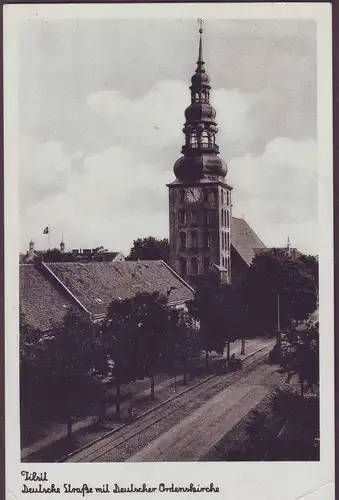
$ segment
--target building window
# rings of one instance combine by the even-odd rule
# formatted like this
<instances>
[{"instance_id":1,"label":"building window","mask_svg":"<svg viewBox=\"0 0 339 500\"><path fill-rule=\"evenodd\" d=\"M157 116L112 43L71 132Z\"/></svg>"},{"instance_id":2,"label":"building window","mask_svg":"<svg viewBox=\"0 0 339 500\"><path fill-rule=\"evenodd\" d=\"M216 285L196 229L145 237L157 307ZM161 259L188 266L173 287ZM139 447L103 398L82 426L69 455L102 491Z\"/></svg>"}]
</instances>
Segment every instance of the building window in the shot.
<instances>
[{"instance_id":1,"label":"building window","mask_svg":"<svg viewBox=\"0 0 339 500\"><path fill-rule=\"evenodd\" d=\"M227 232L226 235L226 250L229 251L229 232Z\"/></svg>"},{"instance_id":2,"label":"building window","mask_svg":"<svg viewBox=\"0 0 339 500\"><path fill-rule=\"evenodd\" d=\"M222 246L222 250L225 250L225 242L224 238L225 234L222 230L221 236Z\"/></svg>"},{"instance_id":3,"label":"building window","mask_svg":"<svg viewBox=\"0 0 339 500\"><path fill-rule=\"evenodd\" d=\"M179 261L179 271L180 275L185 276L187 273L187 263L185 258L180 258Z\"/></svg>"},{"instance_id":4,"label":"building window","mask_svg":"<svg viewBox=\"0 0 339 500\"><path fill-rule=\"evenodd\" d=\"M225 259L226 258L222 257L222 267L225 268Z\"/></svg>"},{"instance_id":5,"label":"building window","mask_svg":"<svg viewBox=\"0 0 339 500\"><path fill-rule=\"evenodd\" d=\"M205 257L204 260L204 269L205 271L209 270L210 261L209 257Z\"/></svg>"},{"instance_id":6,"label":"building window","mask_svg":"<svg viewBox=\"0 0 339 500\"><path fill-rule=\"evenodd\" d=\"M198 274L198 262L197 258L193 257L191 260L191 274L195 275Z\"/></svg>"},{"instance_id":7,"label":"building window","mask_svg":"<svg viewBox=\"0 0 339 500\"><path fill-rule=\"evenodd\" d=\"M201 140L201 144L204 145L208 145L209 141L208 133L209 132L205 131L203 133L202 131Z\"/></svg>"},{"instance_id":8,"label":"building window","mask_svg":"<svg viewBox=\"0 0 339 500\"><path fill-rule=\"evenodd\" d=\"M196 133L192 133L190 136L190 142L191 146L196 148L197 146L198 148L197 138Z\"/></svg>"},{"instance_id":9,"label":"building window","mask_svg":"<svg viewBox=\"0 0 339 500\"><path fill-rule=\"evenodd\" d=\"M186 214L185 210L180 210L179 213L179 223L181 224L185 224L186 222Z\"/></svg>"},{"instance_id":10,"label":"building window","mask_svg":"<svg viewBox=\"0 0 339 500\"><path fill-rule=\"evenodd\" d=\"M206 225L209 225L210 223L210 214L208 210L205 210L204 217L204 221Z\"/></svg>"},{"instance_id":11,"label":"building window","mask_svg":"<svg viewBox=\"0 0 339 500\"><path fill-rule=\"evenodd\" d=\"M180 203L184 203L185 195L185 193L183 189L181 191L180 189L179 196L179 201Z\"/></svg>"},{"instance_id":12,"label":"building window","mask_svg":"<svg viewBox=\"0 0 339 500\"><path fill-rule=\"evenodd\" d=\"M205 188L204 191L204 201L207 202L209 201L209 196L208 189Z\"/></svg>"},{"instance_id":13,"label":"building window","mask_svg":"<svg viewBox=\"0 0 339 500\"><path fill-rule=\"evenodd\" d=\"M191 216L191 224L196 224L197 222L197 213L194 211L192 211Z\"/></svg>"},{"instance_id":14,"label":"building window","mask_svg":"<svg viewBox=\"0 0 339 500\"><path fill-rule=\"evenodd\" d=\"M191 244L192 248L196 248L197 246L197 233L194 231L192 231L191 234Z\"/></svg>"},{"instance_id":15,"label":"building window","mask_svg":"<svg viewBox=\"0 0 339 500\"><path fill-rule=\"evenodd\" d=\"M230 226L230 214L228 209L226 212L226 224L225 224L228 229Z\"/></svg>"},{"instance_id":16,"label":"building window","mask_svg":"<svg viewBox=\"0 0 339 500\"><path fill-rule=\"evenodd\" d=\"M230 201L230 194L228 190L226 190L226 202L229 207Z\"/></svg>"},{"instance_id":17,"label":"building window","mask_svg":"<svg viewBox=\"0 0 339 500\"><path fill-rule=\"evenodd\" d=\"M211 238L210 233L204 233L204 247L206 248L210 248L211 240Z\"/></svg>"},{"instance_id":18,"label":"building window","mask_svg":"<svg viewBox=\"0 0 339 500\"><path fill-rule=\"evenodd\" d=\"M186 247L186 233L182 232L179 233L180 245L180 249L185 249Z\"/></svg>"}]
</instances>

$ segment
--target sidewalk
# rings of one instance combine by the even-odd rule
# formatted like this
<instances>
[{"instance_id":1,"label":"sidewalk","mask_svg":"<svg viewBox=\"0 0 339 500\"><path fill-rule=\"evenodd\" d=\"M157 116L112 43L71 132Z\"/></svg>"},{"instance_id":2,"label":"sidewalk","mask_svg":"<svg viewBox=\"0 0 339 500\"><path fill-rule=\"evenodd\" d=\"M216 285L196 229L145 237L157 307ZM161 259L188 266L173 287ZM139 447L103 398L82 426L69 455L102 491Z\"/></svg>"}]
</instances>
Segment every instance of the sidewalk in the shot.
<instances>
[{"instance_id":1,"label":"sidewalk","mask_svg":"<svg viewBox=\"0 0 339 500\"><path fill-rule=\"evenodd\" d=\"M28 461L39 459L39 455L44 456L44 450L50 449L52 456L55 450L56 455L65 454L88 443L114 429L120 427L123 423L127 415L127 409L131 402L139 415L169 398L181 392L204 379L208 376L205 372L195 376L194 381L189 381L186 386L182 384L182 374L175 377L167 375L158 376L155 382L155 401L150 400L150 381L147 379L126 385L122 387L121 396L127 399L121 402L121 418L120 422L115 420L109 421L109 418L115 416L115 404L107 409L107 415L108 421L102 427L95 427L94 423L96 416L94 415L83 418L73 424L72 430L73 434L73 438L71 444L66 441L66 424L54 423L41 430L41 434L48 433L44 437L23 448L21 452L21 460ZM240 356L241 341L236 341L231 345L230 354L236 354L239 358L247 357L266 346L271 340L265 339L255 339L253 340L246 340L246 352L245 356ZM222 357L215 355L210 355L209 359L211 367ZM200 364L205 361L201 357Z\"/></svg>"}]
</instances>

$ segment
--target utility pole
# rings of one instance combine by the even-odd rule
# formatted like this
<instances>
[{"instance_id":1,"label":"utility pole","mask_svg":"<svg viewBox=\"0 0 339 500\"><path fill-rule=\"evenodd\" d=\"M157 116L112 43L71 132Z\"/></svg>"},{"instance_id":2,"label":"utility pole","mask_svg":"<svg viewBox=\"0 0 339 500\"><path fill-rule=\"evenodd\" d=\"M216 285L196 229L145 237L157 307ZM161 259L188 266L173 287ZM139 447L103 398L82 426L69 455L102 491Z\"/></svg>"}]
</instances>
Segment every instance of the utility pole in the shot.
<instances>
[{"instance_id":1,"label":"utility pole","mask_svg":"<svg viewBox=\"0 0 339 500\"><path fill-rule=\"evenodd\" d=\"M281 341L280 322L280 295L278 292L277 297L277 333L276 337L277 341L277 346L280 351Z\"/></svg>"}]
</instances>

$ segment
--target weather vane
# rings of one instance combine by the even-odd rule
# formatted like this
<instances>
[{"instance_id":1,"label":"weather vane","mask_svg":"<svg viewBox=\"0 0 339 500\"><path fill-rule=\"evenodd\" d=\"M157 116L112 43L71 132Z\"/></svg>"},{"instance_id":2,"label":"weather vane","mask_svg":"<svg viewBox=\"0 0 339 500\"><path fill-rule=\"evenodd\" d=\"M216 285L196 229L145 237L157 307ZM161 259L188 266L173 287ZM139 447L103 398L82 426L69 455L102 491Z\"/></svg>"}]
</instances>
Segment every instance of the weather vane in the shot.
<instances>
[{"instance_id":1,"label":"weather vane","mask_svg":"<svg viewBox=\"0 0 339 500\"><path fill-rule=\"evenodd\" d=\"M202 24L205 22L200 18L198 18L197 21L198 22L200 26L199 33L202 33L203 31Z\"/></svg>"}]
</instances>

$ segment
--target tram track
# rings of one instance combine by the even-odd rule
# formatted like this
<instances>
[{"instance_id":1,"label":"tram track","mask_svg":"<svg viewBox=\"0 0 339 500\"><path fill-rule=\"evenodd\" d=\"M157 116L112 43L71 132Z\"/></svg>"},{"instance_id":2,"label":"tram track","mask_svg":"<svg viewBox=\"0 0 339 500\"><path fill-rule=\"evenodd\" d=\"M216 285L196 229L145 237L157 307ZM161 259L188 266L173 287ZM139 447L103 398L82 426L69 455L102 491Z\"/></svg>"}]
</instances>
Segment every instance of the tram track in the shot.
<instances>
[{"instance_id":1,"label":"tram track","mask_svg":"<svg viewBox=\"0 0 339 500\"><path fill-rule=\"evenodd\" d=\"M170 428L183 418L188 415L212 397L225 388L242 380L242 378L264 360L272 346L266 346L244 360L244 366L242 370L231 374L219 375L213 375L166 401L151 409L140 416L131 425L124 425L108 433L104 436L67 456L58 461L65 462L124 461L138 449L149 443L153 439Z\"/></svg>"}]
</instances>

